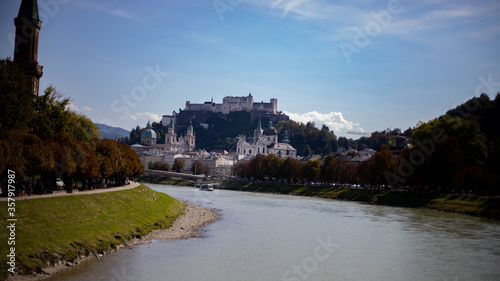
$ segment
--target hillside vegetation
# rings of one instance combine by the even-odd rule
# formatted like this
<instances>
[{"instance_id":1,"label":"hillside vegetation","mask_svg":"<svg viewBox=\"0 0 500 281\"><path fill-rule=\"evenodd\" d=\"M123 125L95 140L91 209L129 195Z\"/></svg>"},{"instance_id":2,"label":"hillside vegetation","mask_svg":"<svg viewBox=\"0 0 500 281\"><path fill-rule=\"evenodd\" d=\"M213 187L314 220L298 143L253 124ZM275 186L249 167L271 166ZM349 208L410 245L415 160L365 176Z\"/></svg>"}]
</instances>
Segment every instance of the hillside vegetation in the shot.
<instances>
[{"instance_id":1,"label":"hillside vegetation","mask_svg":"<svg viewBox=\"0 0 500 281\"><path fill-rule=\"evenodd\" d=\"M479 216L500 220L500 198L496 197L479 197L421 192L397 191L378 189L361 189L333 186L318 186L287 184L271 183L239 182L238 181L227 182L224 186L225 189L243 191L284 194L325 198L356 201L385 205L433 209L470 215Z\"/></svg>"},{"instance_id":2,"label":"hillside vegetation","mask_svg":"<svg viewBox=\"0 0 500 281\"><path fill-rule=\"evenodd\" d=\"M155 192L142 184L134 189L104 193L44 198L16 201L16 218L15 243L16 265L20 274L30 274L34 272L40 272L43 268L61 261L71 262L83 255L87 256L97 253L103 253L135 237L140 237L157 228L167 228L184 209L184 204L165 194ZM0 239L6 243L0 243L0 273L7 274L7 260L8 248L7 241L8 231L2 231ZM0 227L6 230L7 212L0 212ZM0 201L1 209L7 210L7 201Z\"/></svg>"}]
</instances>

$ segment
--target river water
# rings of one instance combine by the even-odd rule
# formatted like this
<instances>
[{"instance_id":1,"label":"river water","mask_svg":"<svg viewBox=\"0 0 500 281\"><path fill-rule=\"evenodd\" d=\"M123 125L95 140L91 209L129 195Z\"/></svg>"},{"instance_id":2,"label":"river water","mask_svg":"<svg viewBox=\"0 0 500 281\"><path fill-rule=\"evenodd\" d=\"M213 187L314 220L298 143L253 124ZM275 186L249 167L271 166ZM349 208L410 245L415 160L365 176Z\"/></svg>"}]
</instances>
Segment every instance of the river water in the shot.
<instances>
[{"instance_id":1,"label":"river water","mask_svg":"<svg viewBox=\"0 0 500 281\"><path fill-rule=\"evenodd\" d=\"M166 193L178 199L221 210L223 219L206 227L202 230L205 237L171 241L154 241L150 244L135 246L104 257L100 261L90 260L52 276L49 280L131 280L355 280L446 280L451 281L468 280L500 280L500 222L484 219L429 210L380 206L359 203L323 199L217 190L213 192L199 191L191 187L178 187L148 184L154 190Z\"/></svg>"}]
</instances>

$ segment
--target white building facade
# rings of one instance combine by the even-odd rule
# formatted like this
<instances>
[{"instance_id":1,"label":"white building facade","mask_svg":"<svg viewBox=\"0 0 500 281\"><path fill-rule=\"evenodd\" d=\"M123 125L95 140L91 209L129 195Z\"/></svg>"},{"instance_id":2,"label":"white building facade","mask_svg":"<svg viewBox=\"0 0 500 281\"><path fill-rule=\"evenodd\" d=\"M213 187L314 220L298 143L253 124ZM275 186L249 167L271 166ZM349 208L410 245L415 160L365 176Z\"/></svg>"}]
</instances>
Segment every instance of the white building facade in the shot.
<instances>
[{"instance_id":1,"label":"white building facade","mask_svg":"<svg viewBox=\"0 0 500 281\"><path fill-rule=\"evenodd\" d=\"M265 154L263 155L274 154L283 158L290 157L296 157L297 155L296 149L292 147L289 143L278 143L278 135L276 130L273 126L271 120L268 127L264 130L262 128L261 122L259 118L258 128L254 132L253 142L249 143L244 135L238 135L236 152L239 159L254 156L258 154Z\"/></svg>"}]
</instances>

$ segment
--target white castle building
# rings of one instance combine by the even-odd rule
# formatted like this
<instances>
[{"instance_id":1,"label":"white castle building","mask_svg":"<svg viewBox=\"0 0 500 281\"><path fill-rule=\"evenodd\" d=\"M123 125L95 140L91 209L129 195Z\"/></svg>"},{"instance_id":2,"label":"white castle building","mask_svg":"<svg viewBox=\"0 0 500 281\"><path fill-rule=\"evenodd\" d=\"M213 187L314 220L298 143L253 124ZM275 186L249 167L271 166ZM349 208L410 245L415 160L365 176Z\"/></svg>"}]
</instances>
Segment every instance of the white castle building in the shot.
<instances>
[{"instance_id":1,"label":"white castle building","mask_svg":"<svg viewBox=\"0 0 500 281\"><path fill-rule=\"evenodd\" d=\"M229 114L230 112L241 111L247 111L249 112L253 110L263 111L274 114L277 114L277 99L272 98L269 103L260 102L254 102L253 96L250 93L248 96L236 97L231 96L227 96L223 98L222 104L217 104L212 101L201 104L196 104L186 101L186 105L184 110L203 111L209 111L214 113L218 113Z\"/></svg>"},{"instance_id":2,"label":"white castle building","mask_svg":"<svg viewBox=\"0 0 500 281\"><path fill-rule=\"evenodd\" d=\"M262 129L261 121L259 118L258 127L254 132L254 136L253 143L247 142L246 137L243 135L238 136L236 152L237 152L238 158L250 157L259 154L265 154L263 155L274 154L282 158L291 157L296 157L297 153L296 149L291 146L288 142L287 132L285 130L285 138L282 143L278 143L278 135L276 130L273 126L270 120L269 125L266 129Z\"/></svg>"}]
</instances>

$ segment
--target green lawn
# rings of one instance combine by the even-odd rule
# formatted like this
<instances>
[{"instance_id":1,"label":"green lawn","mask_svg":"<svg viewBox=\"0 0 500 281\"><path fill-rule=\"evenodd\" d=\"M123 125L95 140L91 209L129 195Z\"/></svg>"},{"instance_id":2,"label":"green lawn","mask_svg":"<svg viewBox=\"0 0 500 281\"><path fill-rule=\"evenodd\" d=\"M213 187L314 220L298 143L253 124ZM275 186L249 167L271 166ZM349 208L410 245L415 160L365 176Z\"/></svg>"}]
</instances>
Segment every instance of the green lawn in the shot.
<instances>
[{"instance_id":1,"label":"green lawn","mask_svg":"<svg viewBox=\"0 0 500 281\"><path fill-rule=\"evenodd\" d=\"M74 196L67 196L16 201L16 216L17 220L15 233L16 265L19 269L20 273L27 274L47 266L48 262L54 262L54 256L62 256L64 260L72 262L77 256L106 251L134 237L139 237L148 233L155 228L167 228L183 210L184 206L177 200L165 194L156 192L143 185L133 189L95 194L90 194ZM0 226L2 230L0 234L0 268L3 278L7 272L7 256L10 247L7 243L9 233L7 227L7 202L1 201Z\"/></svg>"}]
</instances>

